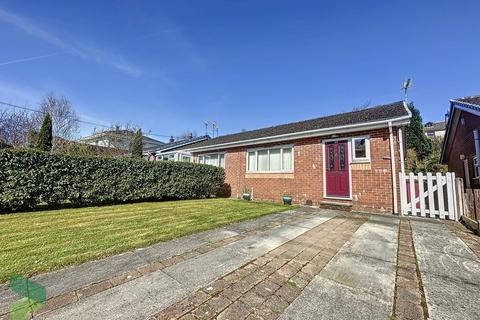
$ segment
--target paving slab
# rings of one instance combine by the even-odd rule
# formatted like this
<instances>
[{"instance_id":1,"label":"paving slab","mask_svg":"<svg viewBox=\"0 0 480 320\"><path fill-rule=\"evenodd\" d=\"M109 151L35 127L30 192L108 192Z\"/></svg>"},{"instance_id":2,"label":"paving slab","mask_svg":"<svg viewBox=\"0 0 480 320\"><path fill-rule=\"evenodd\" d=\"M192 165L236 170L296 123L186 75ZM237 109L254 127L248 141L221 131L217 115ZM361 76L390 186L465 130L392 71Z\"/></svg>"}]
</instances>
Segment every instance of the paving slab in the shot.
<instances>
[{"instance_id":1,"label":"paving slab","mask_svg":"<svg viewBox=\"0 0 480 320\"><path fill-rule=\"evenodd\" d=\"M418 220L412 220L411 224L413 237L418 264L423 284L430 319L480 319L480 260L465 244L442 223L434 223Z\"/></svg>"},{"instance_id":2,"label":"paving slab","mask_svg":"<svg viewBox=\"0 0 480 320\"><path fill-rule=\"evenodd\" d=\"M314 278L295 301L286 310L279 319L388 319L392 312L396 270L396 253L398 234L398 219L394 217L370 216L368 221L364 223L328 264L322 272Z\"/></svg>"},{"instance_id":3,"label":"paving slab","mask_svg":"<svg viewBox=\"0 0 480 320\"><path fill-rule=\"evenodd\" d=\"M226 246L217 250L212 251L174 266L164 269L163 271L178 281L194 287L205 285L217 278L238 268L247 262L254 259L309 230L309 228L288 225L285 225L266 231L259 235L252 236ZM318 220L318 224L327 221L329 217Z\"/></svg>"},{"instance_id":4,"label":"paving slab","mask_svg":"<svg viewBox=\"0 0 480 320\"><path fill-rule=\"evenodd\" d=\"M301 294L280 317L281 320L293 319L297 320L330 320L334 319L338 320L357 319L387 319L385 311L391 307L390 304L366 293L361 294L356 290L324 277L317 276L312 281L304 290Z\"/></svg>"},{"instance_id":5,"label":"paving slab","mask_svg":"<svg viewBox=\"0 0 480 320\"><path fill-rule=\"evenodd\" d=\"M254 259L311 229L310 228L288 225L278 227L264 231L257 235L250 236L238 241L184 261L170 267L160 270L89 297L66 307L41 316L40 319L146 319L160 309L164 308L181 299L190 293L218 278L227 274ZM315 220L317 225L331 219L333 215L329 214Z\"/></svg>"}]
</instances>

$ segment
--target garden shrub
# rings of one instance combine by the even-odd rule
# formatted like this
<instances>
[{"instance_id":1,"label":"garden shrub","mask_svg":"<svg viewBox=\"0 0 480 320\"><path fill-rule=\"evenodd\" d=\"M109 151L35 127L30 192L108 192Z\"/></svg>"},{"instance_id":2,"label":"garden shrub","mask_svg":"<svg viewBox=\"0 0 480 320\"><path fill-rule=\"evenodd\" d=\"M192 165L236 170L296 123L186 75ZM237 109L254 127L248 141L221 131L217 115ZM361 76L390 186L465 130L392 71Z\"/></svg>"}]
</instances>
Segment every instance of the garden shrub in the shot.
<instances>
[{"instance_id":1,"label":"garden shrub","mask_svg":"<svg viewBox=\"0 0 480 320\"><path fill-rule=\"evenodd\" d=\"M0 212L4 212L34 208L41 204L46 204L50 207L65 203L79 206L140 201L147 200L204 198L216 194L222 186L224 181L224 169L208 165L169 161L151 162L142 159L93 157L53 154L39 151L27 150L1 149L0 154Z\"/></svg>"}]
</instances>

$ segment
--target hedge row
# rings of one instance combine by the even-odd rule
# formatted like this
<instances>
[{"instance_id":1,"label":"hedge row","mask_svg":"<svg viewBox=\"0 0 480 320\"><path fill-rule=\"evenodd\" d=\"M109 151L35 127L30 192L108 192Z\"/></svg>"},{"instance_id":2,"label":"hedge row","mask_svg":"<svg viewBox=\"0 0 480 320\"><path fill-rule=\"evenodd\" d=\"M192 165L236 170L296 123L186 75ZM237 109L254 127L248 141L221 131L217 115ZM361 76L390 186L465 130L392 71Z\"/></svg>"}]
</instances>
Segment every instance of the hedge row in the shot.
<instances>
[{"instance_id":1,"label":"hedge row","mask_svg":"<svg viewBox=\"0 0 480 320\"><path fill-rule=\"evenodd\" d=\"M22 209L32 209L43 203L52 206L64 203L70 203L74 205L92 205L108 203L117 203L148 200L158 200L167 198L182 199L203 198L216 194L224 182L224 169L212 166L182 162L163 161L159 162L149 162L141 159L89 157L62 155L26 150L2 149L0 153L0 213Z\"/></svg>"}]
</instances>

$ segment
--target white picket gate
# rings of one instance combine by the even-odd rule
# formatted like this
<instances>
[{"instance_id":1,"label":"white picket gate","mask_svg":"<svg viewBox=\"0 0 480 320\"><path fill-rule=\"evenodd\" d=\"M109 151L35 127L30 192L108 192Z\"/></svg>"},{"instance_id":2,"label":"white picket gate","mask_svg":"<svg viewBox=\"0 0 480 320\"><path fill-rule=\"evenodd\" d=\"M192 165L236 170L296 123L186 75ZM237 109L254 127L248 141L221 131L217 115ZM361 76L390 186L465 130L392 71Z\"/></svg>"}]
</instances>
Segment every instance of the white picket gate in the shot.
<instances>
[{"instance_id":1,"label":"white picket gate","mask_svg":"<svg viewBox=\"0 0 480 320\"><path fill-rule=\"evenodd\" d=\"M406 215L427 217L454 220L458 220L455 186L455 174L451 172L445 174L439 173L431 173L429 172L425 174L421 173L415 174L411 173L407 174L400 173L401 209L402 215Z\"/></svg>"}]
</instances>

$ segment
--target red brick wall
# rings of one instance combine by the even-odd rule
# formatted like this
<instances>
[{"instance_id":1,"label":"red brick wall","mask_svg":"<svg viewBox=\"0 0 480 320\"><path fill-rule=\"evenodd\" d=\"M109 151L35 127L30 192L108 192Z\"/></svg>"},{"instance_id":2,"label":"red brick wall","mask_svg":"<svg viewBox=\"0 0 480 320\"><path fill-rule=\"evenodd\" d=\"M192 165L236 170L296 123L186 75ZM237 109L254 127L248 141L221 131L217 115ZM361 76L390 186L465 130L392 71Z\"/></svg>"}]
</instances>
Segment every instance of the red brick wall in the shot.
<instances>
[{"instance_id":1,"label":"red brick wall","mask_svg":"<svg viewBox=\"0 0 480 320\"><path fill-rule=\"evenodd\" d=\"M473 158L475 155L475 148L474 143L473 130L480 127L480 118L467 112L461 111L457 127L450 147L447 151L446 163L448 164L449 170L455 172L456 176L465 179L465 176L463 160L460 159L460 155L463 154L468 162L470 180L471 182L471 186L476 188L480 187L478 180L473 179L474 175L473 162ZM461 118L464 119L462 124Z\"/></svg>"},{"instance_id":2,"label":"red brick wall","mask_svg":"<svg viewBox=\"0 0 480 320\"><path fill-rule=\"evenodd\" d=\"M232 197L240 197L244 187L253 190L253 197L258 200L266 200L281 201L283 194L287 193L292 196L295 203L319 205L325 200L323 196L323 146L322 141L331 137L315 137L286 142L283 144L294 144L294 174L268 174L260 173L252 175L246 173L246 150L251 147L244 147L227 149L225 159L226 182L230 185L232 192ZM341 136L338 138L369 135L370 139L371 162L367 164L352 164L352 200L343 202L351 202L355 211L392 213L392 183L389 140L388 135L388 129L379 129L374 131L352 133ZM397 182L398 186L398 173L400 169L399 152L397 140L397 130L394 128L395 153ZM281 145L282 143L257 145L254 148ZM398 204L400 201L399 190L397 186Z\"/></svg>"}]
</instances>

